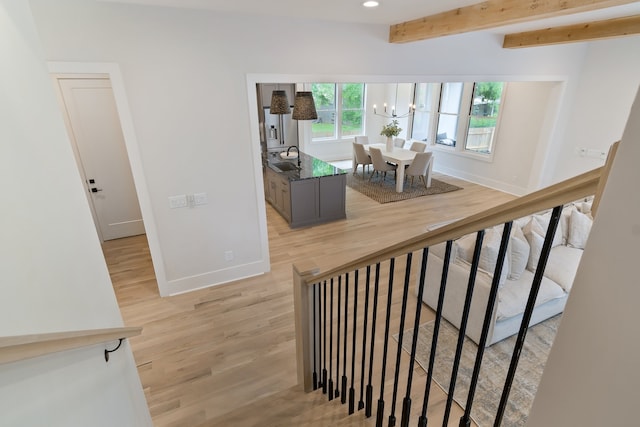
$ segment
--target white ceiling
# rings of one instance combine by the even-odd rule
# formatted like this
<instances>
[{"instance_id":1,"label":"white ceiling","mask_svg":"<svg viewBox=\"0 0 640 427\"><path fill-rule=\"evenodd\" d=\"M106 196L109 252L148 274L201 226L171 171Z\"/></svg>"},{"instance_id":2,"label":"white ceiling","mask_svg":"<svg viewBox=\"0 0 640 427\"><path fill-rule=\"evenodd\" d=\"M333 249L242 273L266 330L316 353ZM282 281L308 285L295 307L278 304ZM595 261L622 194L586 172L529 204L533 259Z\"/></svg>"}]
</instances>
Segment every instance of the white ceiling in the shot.
<instances>
[{"instance_id":1,"label":"white ceiling","mask_svg":"<svg viewBox=\"0 0 640 427\"><path fill-rule=\"evenodd\" d=\"M379 24L390 25L477 3L480 0L379 0L380 6L376 8L364 8L361 3L365 0L99 0L97 1L137 4L155 6L224 11L262 15L269 15L340 22ZM640 1L631 4L579 14L571 15L510 26L499 31L491 30L500 33L530 30L562 25L640 14Z\"/></svg>"}]
</instances>

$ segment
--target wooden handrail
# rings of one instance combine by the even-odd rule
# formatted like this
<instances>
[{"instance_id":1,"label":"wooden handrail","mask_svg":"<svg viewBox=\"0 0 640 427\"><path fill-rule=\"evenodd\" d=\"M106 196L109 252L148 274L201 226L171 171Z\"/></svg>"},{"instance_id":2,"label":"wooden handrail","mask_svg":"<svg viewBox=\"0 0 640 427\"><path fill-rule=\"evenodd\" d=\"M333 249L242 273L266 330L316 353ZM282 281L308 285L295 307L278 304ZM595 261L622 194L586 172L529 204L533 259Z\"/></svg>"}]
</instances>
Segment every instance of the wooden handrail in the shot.
<instances>
[{"instance_id":1,"label":"wooden handrail","mask_svg":"<svg viewBox=\"0 0 640 427\"><path fill-rule=\"evenodd\" d=\"M136 336L141 334L142 327L121 327L117 328L86 330L27 335L4 337L0 337L0 364L9 363L62 351L70 350L102 343Z\"/></svg>"},{"instance_id":2,"label":"wooden handrail","mask_svg":"<svg viewBox=\"0 0 640 427\"><path fill-rule=\"evenodd\" d=\"M468 234L529 215L539 212L595 194L604 168L604 166L593 170L481 212L416 236L365 256L356 259L322 272L316 269L293 266L306 284L317 283L376 263L383 260L403 255L407 253L444 242L448 240L454 240Z\"/></svg>"},{"instance_id":3,"label":"wooden handrail","mask_svg":"<svg viewBox=\"0 0 640 427\"><path fill-rule=\"evenodd\" d=\"M615 158L618 148L620 141L617 141L610 146L605 165L604 165L599 183L595 195L591 211L594 218L597 213L603 192L605 187L611 170L613 166L613 162Z\"/></svg>"}]
</instances>

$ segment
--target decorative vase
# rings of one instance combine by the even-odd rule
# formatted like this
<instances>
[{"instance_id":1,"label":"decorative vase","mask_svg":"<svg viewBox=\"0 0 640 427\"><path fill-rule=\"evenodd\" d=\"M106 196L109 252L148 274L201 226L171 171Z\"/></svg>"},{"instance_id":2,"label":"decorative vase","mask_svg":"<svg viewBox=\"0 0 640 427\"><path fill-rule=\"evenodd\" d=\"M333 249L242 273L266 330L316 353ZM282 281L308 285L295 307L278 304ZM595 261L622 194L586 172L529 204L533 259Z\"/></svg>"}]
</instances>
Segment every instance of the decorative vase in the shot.
<instances>
[{"instance_id":1,"label":"decorative vase","mask_svg":"<svg viewBox=\"0 0 640 427\"><path fill-rule=\"evenodd\" d=\"M387 137L386 144L386 151L389 152L393 151L394 146L393 141L393 137Z\"/></svg>"}]
</instances>

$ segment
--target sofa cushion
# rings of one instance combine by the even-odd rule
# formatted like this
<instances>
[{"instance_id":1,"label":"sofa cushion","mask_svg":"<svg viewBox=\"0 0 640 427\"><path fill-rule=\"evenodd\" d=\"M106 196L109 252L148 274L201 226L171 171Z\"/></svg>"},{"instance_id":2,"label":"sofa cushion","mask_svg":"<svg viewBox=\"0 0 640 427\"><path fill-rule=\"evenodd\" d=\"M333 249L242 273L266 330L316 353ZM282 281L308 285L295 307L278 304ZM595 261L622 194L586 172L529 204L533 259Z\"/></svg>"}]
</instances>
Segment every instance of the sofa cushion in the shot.
<instances>
[{"instance_id":1,"label":"sofa cushion","mask_svg":"<svg viewBox=\"0 0 640 427\"><path fill-rule=\"evenodd\" d=\"M521 278L517 281L509 280L501 287L498 295L499 301L497 308L497 320L508 318L518 315L524 312L533 280L534 275L531 271L525 270L522 274ZM566 295L561 287L548 278L543 277L535 304L536 307L556 298L561 298Z\"/></svg>"},{"instance_id":2,"label":"sofa cushion","mask_svg":"<svg viewBox=\"0 0 640 427\"><path fill-rule=\"evenodd\" d=\"M547 264L545 271L544 276L554 281L568 293L571 289L577 270L583 251L583 250L565 246L559 246L552 249Z\"/></svg>"},{"instance_id":3,"label":"sofa cushion","mask_svg":"<svg viewBox=\"0 0 640 427\"><path fill-rule=\"evenodd\" d=\"M592 226L592 219L586 214L574 210L571 213L569 224L569 230L567 242L567 245L580 249L584 249L586 243Z\"/></svg>"},{"instance_id":4,"label":"sofa cushion","mask_svg":"<svg viewBox=\"0 0 640 427\"><path fill-rule=\"evenodd\" d=\"M501 241L502 231L502 226L497 226L486 230L481 248L479 264L478 268L483 271L492 275L495 271ZM461 238L456 241L458 248L458 257L470 264L473 259L473 252L474 252L477 233L472 233ZM509 273L509 261L507 255L505 257L499 282L500 285L504 284Z\"/></svg>"}]
</instances>

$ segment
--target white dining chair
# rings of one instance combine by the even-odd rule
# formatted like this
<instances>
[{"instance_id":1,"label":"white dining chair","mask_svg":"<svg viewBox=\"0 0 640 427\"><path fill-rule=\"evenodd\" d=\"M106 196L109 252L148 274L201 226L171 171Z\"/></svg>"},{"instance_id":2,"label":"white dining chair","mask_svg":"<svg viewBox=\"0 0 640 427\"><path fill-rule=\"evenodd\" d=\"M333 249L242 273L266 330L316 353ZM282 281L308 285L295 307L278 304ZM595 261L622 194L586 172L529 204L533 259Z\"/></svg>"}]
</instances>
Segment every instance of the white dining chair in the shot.
<instances>
[{"instance_id":1,"label":"white dining chair","mask_svg":"<svg viewBox=\"0 0 640 427\"><path fill-rule=\"evenodd\" d=\"M427 144L422 142L416 141L414 141L411 146L410 149L411 151L420 152L425 152Z\"/></svg>"},{"instance_id":2,"label":"white dining chair","mask_svg":"<svg viewBox=\"0 0 640 427\"><path fill-rule=\"evenodd\" d=\"M356 143L359 143L364 145L368 145L369 143L369 141L368 136L363 136L355 136L354 140L355 140Z\"/></svg>"},{"instance_id":3,"label":"white dining chair","mask_svg":"<svg viewBox=\"0 0 640 427\"><path fill-rule=\"evenodd\" d=\"M353 174L355 175L357 171L358 165L362 165L363 177L367 176L366 175L365 167L367 167L373 163L370 157L366 152L364 148L363 144L355 142L353 144L353 153L355 161L354 166Z\"/></svg>"},{"instance_id":4,"label":"white dining chair","mask_svg":"<svg viewBox=\"0 0 640 427\"><path fill-rule=\"evenodd\" d=\"M431 183L430 168L433 157L432 156L433 152L418 152L415 157L411 164L406 168L405 173L405 180L409 177L411 177L411 186L413 186L413 180L415 176L419 177L423 182L426 188L430 187Z\"/></svg>"},{"instance_id":5,"label":"white dining chair","mask_svg":"<svg viewBox=\"0 0 640 427\"><path fill-rule=\"evenodd\" d=\"M377 172L382 173L384 179L388 171L396 171L397 166L386 162L383 157L380 148L370 147L369 151L373 166L373 170L369 178L369 182L373 176Z\"/></svg>"},{"instance_id":6,"label":"white dining chair","mask_svg":"<svg viewBox=\"0 0 640 427\"><path fill-rule=\"evenodd\" d=\"M400 148L404 148L405 143L405 139L401 138L394 138L393 142L394 146Z\"/></svg>"}]
</instances>

